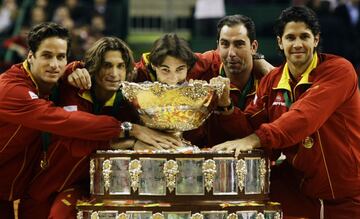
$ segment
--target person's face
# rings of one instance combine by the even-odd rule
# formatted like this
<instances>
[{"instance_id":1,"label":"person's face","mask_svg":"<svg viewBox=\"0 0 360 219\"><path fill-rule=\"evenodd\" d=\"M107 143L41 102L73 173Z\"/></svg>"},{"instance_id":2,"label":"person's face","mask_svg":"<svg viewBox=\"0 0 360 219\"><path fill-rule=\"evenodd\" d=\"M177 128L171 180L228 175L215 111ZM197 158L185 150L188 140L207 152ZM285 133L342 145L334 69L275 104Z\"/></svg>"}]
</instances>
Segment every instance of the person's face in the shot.
<instances>
[{"instance_id":1,"label":"person's face","mask_svg":"<svg viewBox=\"0 0 360 219\"><path fill-rule=\"evenodd\" d=\"M299 68L304 68L308 66L311 61L313 57L315 47L317 47L319 40L319 35L315 36L313 35L312 31L308 28L304 22L290 22L285 25L283 34L281 37L277 36L278 45L281 50L283 50L287 61L289 65Z\"/></svg>"},{"instance_id":2,"label":"person's face","mask_svg":"<svg viewBox=\"0 0 360 219\"><path fill-rule=\"evenodd\" d=\"M43 8L47 7L48 3L48 0L36 0L35 6L36 4L36 6L45 7Z\"/></svg>"},{"instance_id":3,"label":"person's face","mask_svg":"<svg viewBox=\"0 0 360 219\"><path fill-rule=\"evenodd\" d=\"M55 17L57 17L58 21L63 21L61 20L69 18L71 17L70 14L69 8L68 8L64 6L62 7L60 7L56 9L55 13Z\"/></svg>"},{"instance_id":4,"label":"person's face","mask_svg":"<svg viewBox=\"0 0 360 219\"><path fill-rule=\"evenodd\" d=\"M78 0L66 0L66 3L65 3L68 7L73 8L75 8L78 4Z\"/></svg>"},{"instance_id":5,"label":"person's face","mask_svg":"<svg viewBox=\"0 0 360 219\"><path fill-rule=\"evenodd\" d=\"M32 17L31 15L31 21L32 25L38 24L46 21L46 15L44 9L40 7L36 7L31 10Z\"/></svg>"},{"instance_id":6,"label":"person's face","mask_svg":"<svg viewBox=\"0 0 360 219\"><path fill-rule=\"evenodd\" d=\"M242 24L241 24L230 27L226 25L221 28L218 44L218 48L220 53L221 59L224 65L224 69L227 74L231 74L238 75L243 74L252 70L253 63L252 56L256 52L258 45L255 39L251 44L249 38L247 34L248 33L246 27Z\"/></svg>"},{"instance_id":7,"label":"person's face","mask_svg":"<svg viewBox=\"0 0 360 219\"><path fill-rule=\"evenodd\" d=\"M188 70L188 68L187 64L183 60L170 56L166 56L162 64L158 66L154 66L156 73L158 81L171 85L175 85L184 82L186 78Z\"/></svg>"},{"instance_id":8,"label":"person's face","mask_svg":"<svg viewBox=\"0 0 360 219\"><path fill-rule=\"evenodd\" d=\"M105 30L106 26L104 18L101 16L94 16L91 20L91 27L93 30L101 32Z\"/></svg>"},{"instance_id":9,"label":"person's face","mask_svg":"<svg viewBox=\"0 0 360 219\"><path fill-rule=\"evenodd\" d=\"M56 37L51 37L43 40L40 44L37 51L34 54L31 50L28 55L28 61L30 65L30 69L33 76L35 80L38 84L50 85L55 84L64 73L67 62L67 41L63 39Z\"/></svg>"},{"instance_id":10,"label":"person's face","mask_svg":"<svg viewBox=\"0 0 360 219\"><path fill-rule=\"evenodd\" d=\"M125 61L123 60L122 53L119 51L112 50L110 51L105 52L103 65L101 66L100 70L95 76L96 84L97 89L102 89L105 91L116 91L120 88L121 82L126 80L126 70Z\"/></svg>"}]
</instances>

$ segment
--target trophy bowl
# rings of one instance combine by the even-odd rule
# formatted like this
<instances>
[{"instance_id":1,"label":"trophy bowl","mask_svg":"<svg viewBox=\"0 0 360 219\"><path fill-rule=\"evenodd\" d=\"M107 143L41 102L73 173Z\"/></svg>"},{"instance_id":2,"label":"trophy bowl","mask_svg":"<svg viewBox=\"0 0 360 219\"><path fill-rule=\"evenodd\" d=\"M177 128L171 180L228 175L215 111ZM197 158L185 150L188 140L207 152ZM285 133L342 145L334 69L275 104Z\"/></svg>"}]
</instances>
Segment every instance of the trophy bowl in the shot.
<instances>
[{"instance_id":1,"label":"trophy bowl","mask_svg":"<svg viewBox=\"0 0 360 219\"><path fill-rule=\"evenodd\" d=\"M148 127L160 130L179 132L195 129L201 125L208 117L211 113L217 98L222 89L221 85L209 84L205 81L195 80L190 83L186 83L179 85L169 85L158 82L146 82L142 83L122 82L122 88L124 96L136 109L143 123Z\"/></svg>"}]
</instances>

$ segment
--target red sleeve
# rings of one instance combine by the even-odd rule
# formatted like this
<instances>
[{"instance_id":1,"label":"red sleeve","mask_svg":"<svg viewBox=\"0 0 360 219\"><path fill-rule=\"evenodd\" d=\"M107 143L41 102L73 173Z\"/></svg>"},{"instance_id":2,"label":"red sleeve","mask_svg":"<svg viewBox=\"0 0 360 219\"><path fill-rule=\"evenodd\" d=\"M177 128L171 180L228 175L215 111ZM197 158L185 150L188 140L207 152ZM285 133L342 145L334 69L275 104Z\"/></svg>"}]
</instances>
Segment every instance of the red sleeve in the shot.
<instances>
[{"instance_id":1,"label":"red sleeve","mask_svg":"<svg viewBox=\"0 0 360 219\"><path fill-rule=\"evenodd\" d=\"M256 132L260 139L262 146L274 148L287 147L296 144L306 137L310 135L320 128L335 112L344 102L349 100L354 93L359 92L358 89L356 74L354 69L350 63L344 59L333 60L330 65L329 62L322 63L322 65L317 67L315 74L319 74L309 89L304 93L300 99L293 103L288 112L281 115L278 119L271 123L263 124L260 127Z\"/></svg>"},{"instance_id":2,"label":"red sleeve","mask_svg":"<svg viewBox=\"0 0 360 219\"><path fill-rule=\"evenodd\" d=\"M65 145L66 149L70 152L73 157L81 157L90 155L93 152L97 150L107 150L111 149L110 146L109 141L92 141L69 138L59 137L58 141L61 145Z\"/></svg>"},{"instance_id":3,"label":"red sleeve","mask_svg":"<svg viewBox=\"0 0 360 219\"><path fill-rule=\"evenodd\" d=\"M137 62L135 65L136 76L135 77L134 82L141 82L148 81L152 81L147 68L146 64L144 62L140 61L141 62Z\"/></svg>"},{"instance_id":4,"label":"red sleeve","mask_svg":"<svg viewBox=\"0 0 360 219\"><path fill-rule=\"evenodd\" d=\"M267 99L266 88L265 80L262 80L257 91L257 92L252 101L249 100L248 104L244 112L239 107L234 107L233 113L228 115L216 114L213 115L211 120L209 120L209 124L210 136L226 136L226 138L222 137L221 141L218 140L214 143L217 144L229 140L246 137L248 135L252 133L263 123L268 121L267 116L267 112L264 108L265 103ZM232 101L236 103L236 95L232 96L231 95Z\"/></svg>"},{"instance_id":5,"label":"red sleeve","mask_svg":"<svg viewBox=\"0 0 360 219\"><path fill-rule=\"evenodd\" d=\"M85 66L83 62L79 61L74 61L70 63L66 66L65 72L62 78L66 79L72 72L78 68L84 68Z\"/></svg>"},{"instance_id":6,"label":"red sleeve","mask_svg":"<svg viewBox=\"0 0 360 219\"><path fill-rule=\"evenodd\" d=\"M149 53L144 53L143 55L142 53L141 59L139 62L135 63L135 76L133 81L136 82L153 81L156 79L149 74L151 74L149 69L148 66L150 64L148 56L149 56Z\"/></svg>"},{"instance_id":7,"label":"red sleeve","mask_svg":"<svg viewBox=\"0 0 360 219\"><path fill-rule=\"evenodd\" d=\"M205 123L196 129L184 132L183 135L184 139L191 142L194 145L201 147L206 147L208 146L207 137L206 124L206 120Z\"/></svg>"},{"instance_id":8,"label":"red sleeve","mask_svg":"<svg viewBox=\"0 0 360 219\"><path fill-rule=\"evenodd\" d=\"M215 114L210 117L208 122L209 130L209 142L210 146L221 143L227 141L245 137L253 132L253 129L248 121L246 116L239 108L235 107L233 113L229 115L219 115Z\"/></svg>"},{"instance_id":9,"label":"red sleeve","mask_svg":"<svg viewBox=\"0 0 360 219\"><path fill-rule=\"evenodd\" d=\"M254 130L259 129L260 125L266 122L269 122L268 110L265 109L269 94L268 88L269 86L271 90L272 88L272 84L270 84L270 75L267 75L261 80L255 95L252 101L250 101L246 107L245 112L245 114Z\"/></svg>"},{"instance_id":10,"label":"red sleeve","mask_svg":"<svg viewBox=\"0 0 360 219\"><path fill-rule=\"evenodd\" d=\"M121 130L119 123L115 118L107 116L97 116L87 113L78 111L72 112L68 112L59 107L54 107L51 101L40 99L36 96L36 94L27 87L18 85L18 86L7 87L0 92L0 120L11 123L17 123L27 127L49 132L59 135L91 140L108 140L118 136Z\"/></svg>"},{"instance_id":11,"label":"red sleeve","mask_svg":"<svg viewBox=\"0 0 360 219\"><path fill-rule=\"evenodd\" d=\"M188 74L188 79L196 79L209 81L210 79L219 75L219 71L221 63L220 55L219 54L217 50L212 50L204 53L195 53L196 57L197 57L197 61L191 69Z\"/></svg>"}]
</instances>

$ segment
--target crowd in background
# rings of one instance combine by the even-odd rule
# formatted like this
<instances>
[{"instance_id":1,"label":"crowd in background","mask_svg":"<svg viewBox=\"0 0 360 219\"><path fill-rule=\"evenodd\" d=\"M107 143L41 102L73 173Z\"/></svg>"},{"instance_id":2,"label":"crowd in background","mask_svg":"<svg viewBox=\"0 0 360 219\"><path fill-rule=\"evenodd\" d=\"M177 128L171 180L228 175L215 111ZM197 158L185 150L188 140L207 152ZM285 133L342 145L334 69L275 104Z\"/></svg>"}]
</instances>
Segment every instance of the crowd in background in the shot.
<instances>
[{"instance_id":1,"label":"crowd in background","mask_svg":"<svg viewBox=\"0 0 360 219\"><path fill-rule=\"evenodd\" d=\"M25 41L25 36L30 27L36 24L46 21L53 21L61 24L70 29L73 36L73 41L71 54L69 61L82 59L84 52L99 38L106 35L114 35L126 40L128 26L127 15L120 14L113 5L121 1L109 0L67 0L63 1L57 0L30 0L30 7L27 7L24 14L25 18L21 25L21 29L15 34L14 29L24 0L2 0L0 7L0 61L1 59L0 68L1 72L14 63L22 61L27 53L27 47ZM318 15L322 28L322 40L321 47L323 52L331 53L343 56L349 60L354 64L355 68L359 69L360 61L360 24L359 17L360 5L359 0L272 0L270 4L281 4L306 5L313 9ZM221 0L228 8L233 6L238 7L245 4L250 4L254 5L259 4L270 3L269 1L261 0ZM193 28L206 27L205 25L197 25L196 16L196 7L194 11L195 19ZM192 30L193 34L214 34L211 32ZM272 26L266 29L269 35L273 35ZM6 57L8 49L12 51L12 57ZM118 20L119 16L125 17L122 23ZM131 0L120 0L128 4ZM205 28L209 30L215 30L215 28ZM214 26L217 20L212 22ZM213 38L216 36L208 36Z\"/></svg>"},{"instance_id":2,"label":"crowd in background","mask_svg":"<svg viewBox=\"0 0 360 219\"><path fill-rule=\"evenodd\" d=\"M25 18L21 26L19 33L14 35L14 29L21 9L20 7L23 1L19 0L4 0L1 5L0 14L0 24L1 50L0 54L2 55L1 60L5 59L6 50L10 49L14 51L12 58L5 63L1 63L2 70L14 63L22 61L27 53L26 38L26 34L31 26L47 21L52 21L60 24L69 29L72 35L72 50L70 56L70 60L77 60L81 59L85 51L98 39L106 35L116 35L123 38L122 34L111 28L118 23L111 20L114 12L111 7L113 1L103 0L95 0L91 1L77 0L68 0L64 1L54 0L34 0L24 13Z\"/></svg>"},{"instance_id":3,"label":"crowd in background","mask_svg":"<svg viewBox=\"0 0 360 219\"><path fill-rule=\"evenodd\" d=\"M122 26L118 19L117 20L115 15L126 17L126 16L115 9L112 4L121 0L108 1L104 0L94 0L90 5L88 1L74 0L67 0L63 2L57 1L51 1L41 0L34 1L25 13L25 18L21 24L21 29L16 33L17 22L22 13L23 6L19 7L22 2L27 1L6 0L2 2L2 7L0 10L0 17L4 18L0 21L2 44L5 57L0 59L5 61L3 62L1 67L5 69L9 65L14 63L23 61L28 54L28 61L24 65L24 69L20 69L25 72L26 68L33 69L33 68L25 66L30 65L34 66L33 61L37 65L36 61L40 62L41 56L35 56L36 50L32 46L30 52L27 51L26 38L26 34L30 27L36 24L42 23L45 21L53 21L58 23L70 30L73 38L71 55L68 61L79 60L83 59L84 51L89 50L89 47L102 48L93 42L104 36L115 35L121 37L122 39L126 39L126 33L115 31L124 28L125 30L128 26ZM355 67L359 67L359 34L359 0L351 0L338 2L332 1L319 1L291 1L291 4L298 5L307 5L317 12L322 26L322 45L323 51L341 55L350 60ZM318 74L315 76L324 75L331 75L326 73L332 73L333 75L329 77L324 77L327 82L324 87L329 92L325 93L308 89L307 95L314 100L330 100L327 94L335 94L339 87L343 88L347 88L348 93L356 93L356 78L354 70L349 63L338 57L324 57L328 55L322 55L321 58L325 58L324 60L336 59L342 62L331 62L335 65L328 65L331 67L336 67L336 71L328 71L328 68L324 67L320 67L316 70ZM279 41L279 46L284 52L286 60L285 66L288 66L288 63L292 64L293 69L284 68L292 72L301 73L297 66L289 62L288 53L285 53L290 51L283 48L284 44L289 49L295 41L286 45L283 41L290 41L292 40L291 36L296 36L300 38L300 40L304 41L308 38L315 39L314 42L308 42L309 48L304 47L305 51L308 51L308 55L312 57L314 53L314 48L318 47L319 37L319 28L314 33L312 29L310 34L306 35L309 28L308 23L301 23L301 27L303 31L295 32L296 34L290 31L290 34L286 34L277 32L277 36ZM228 65L229 68L237 73L243 66L248 67L248 65L239 62L235 63L236 59L227 59L230 50L232 54L234 51L227 46L229 42L226 37L224 38L217 38L220 43L218 43L221 58L222 57L226 57L216 66L221 66L221 64ZM281 113L287 113L289 108L295 113L299 112L299 106L303 106L301 103L302 93L299 97L299 101L293 105L295 110L289 106L293 103L286 100L288 97L286 92L275 91L271 94L273 99L277 98L279 94L283 95L284 102L280 104L274 105L284 108L285 111L281 111ZM222 112L228 112L229 107L234 110L233 100L225 102L228 103L219 105ZM282 75L286 75L286 71L284 70L285 74L279 71L280 68L265 76L266 80L273 81L270 77L274 76L276 71L276 76ZM66 57L67 53L63 52L55 57L61 61L64 68L67 60L63 58ZM343 113L352 119L348 120L354 123L354 134L358 130L356 121L359 121L350 116L353 114ZM317 55L316 58L311 58L314 67L308 68L307 75L312 69L310 68L317 68ZM16 54L7 63L7 51L12 51ZM258 3L266 4L262 1L244 1L243 4L251 4L255 5ZM359 115L356 110L352 111L350 106L341 107L341 111L344 107L347 111L349 108L351 113ZM317 110L323 112L324 107L316 107L319 105L310 103L308 106L315 106ZM263 92L276 90L272 85L262 91ZM247 58L252 63L254 59L254 54L250 54ZM351 80L351 86L340 82L346 82L345 78ZM344 101L348 104L358 104L358 101ZM246 83L241 85L252 84L252 79L247 79ZM300 81L299 84L307 86L308 82ZM257 41L251 48L252 49L258 48ZM243 88L236 89L239 91L251 91ZM297 124L306 125L306 123L294 122L293 124ZM256 106L261 106L261 112L262 108L265 104L260 103ZM121 128L125 132L124 136L126 137L126 131L125 126ZM260 145L260 140L256 137L257 145ZM185 68L181 68L186 75L187 67ZM117 68L122 68L123 65L116 64ZM59 43L63 46L62 51L67 51L63 44ZM19 94L16 92L9 92L3 89L10 94ZM332 88L335 93L328 89L328 85ZM269 4L278 2L276 1L268 1ZM325 131L334 130L324 127ZM32 98L30 91L31 100L38 99L38 97ZM272 102L271 102L266 105L273 107ZM312 121L311 116L315 116L312 113L308 121ZM50 46L43 46L43 48L51 48L51 43ZM227 4L231 1L223 1L223 3ZM214 64L214 61L210 61L206 63ZM223 72L218 69L217 68L216 73ZM235 78L245 79L242 76L240 77L232 77ZM358 100L358 96L354 95L354 99ZM327 112L330 113L329 107L326 107ZM302 119L302 115L294 118ZM115 125L117 129L119 128L117 121ZM332 115L339 116L335 111ZM291 26L289 30L297 29ZM294 130L303 130L300 128L294 128ZM346 73L351 72L350 78ZM104 77L105 73L98 74ZM238 129L232 128L234 130L238 133ZM262 84L267 84L263 79ZM335 199L334 192L331 196ZM9 74L6 73L1 76L6 76ZM46 88L50 88L50 86L42 86ZM259 98L262 102L265 98ZM313 87L314 88L318 89L318 85ZM284 124L291 123L282 121ZM236 33L240 31L234 31L231 33ZM337 63L344 63L341 65L337 65ZM278 118L271 118L272 121ZM298 19L293 22L298 23ZM122 53L120 53L119 57L122 57ZM109 55L109 57L114 57L114 55ZM149 66L154 66L152 62ZM252 70L247 72L252 74ZM267 97L266 92L263 97ZM256 102L250 100L249 103ZM50 89L46 90L49 94ZM312 16L303 16L307 18ZM306 112L311 112L311 110L307 110ZM313 143L312 141L310 148L312 147ZM317 84L319 81L314 80ZM212 2L216 0L208 0ZM223 52L221 52L221 48L223 48ZM15 75L15 71L11 72ZM295 81L298 77L294 77ZM3 83L3 87L7 87ZM336 117L334 121L338 121ZM145 135L149 137L153 135ZM355 143L359 141L351 141ZM305 143L301 142L305 147ZM106 64L104 69L107 69ZM192 66L190 65L182 65L185 66ZM0 105L5 106L5 103ZM119 81L125 80L123 78ZM254 85L255 88L259 86ZM342 96L340 94L339 100ZM133 146L136 142L135 139ZM283 29L286 29L284 25ZM219 35L222 33L216 33ZM98 58L102 60L104 58ZM37 73L35 70L33 73ZM230 85L228 86L230 91ZM358 95L358 89L356 94ZM244 95L246 98L248 95ZM336 103L332 104L336 106ZM268 112L266 109L264 112ZM39 121L45 121L44 119ZM332 123L330 120L330 126ZM226 136L225 134L220 136ZM275 134L270 136L276 136ZM44 157L46 158L46 152ZM263 87L259 85L260 88ZM290 89L290 94L292 89ZM313 141L312 138L309 139ZM325 168L327 172L327 167ZM331 205L327 203L324 204ZM303 136L300 136L299 139ZM291 22L285 21L289 23ZM234 38L228 37L232 39ZM156 69L157 65L155 65ZM54 82L54 80L50 81ZM296 88L295 84L293 84ZM279 130L281 130L280 126ZM257 147L253 147L252 149ZM331 188L331 181L330 186ZM307 126L313 128L313 127Z\"/></svg>"}]
</instances>

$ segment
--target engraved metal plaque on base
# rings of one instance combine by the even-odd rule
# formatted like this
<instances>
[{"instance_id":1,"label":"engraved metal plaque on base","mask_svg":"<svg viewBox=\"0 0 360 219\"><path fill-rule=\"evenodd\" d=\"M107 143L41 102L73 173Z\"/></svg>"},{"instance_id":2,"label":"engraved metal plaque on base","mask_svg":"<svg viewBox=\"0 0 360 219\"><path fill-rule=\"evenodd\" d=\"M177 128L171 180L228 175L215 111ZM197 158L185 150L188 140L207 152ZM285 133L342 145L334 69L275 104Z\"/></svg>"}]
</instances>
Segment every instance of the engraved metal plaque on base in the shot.
<instances>
[{"instance_id":1,"label":"engraved metal plaque on base","mask_svg":"<svg viewBox=\"0 0 360 219\"><path fill-rule=\"evenodd\" d=\"M142 164L142 173L140 179L139 195L161 196L165 196L166 194L166 184L165 177L163 173L163 168L166 161L166 159L156 158L140 158L140 160Z\"/></svg>"},{"instance_id":2,"label":"engraved metal plaque on base","mask_svg":"<svg viewBox=\"0 0 360 219\"><path fill-rule=\"evenodd\" d=\"M130 176L128 172L130 158L123 157L121 158L110 158L112 165L112 171L110 184L109 193L114 195L119 194L130 195L131 192L130 187Z\"/></svg>"},{"instance_id":3,"label":"engraved metal plaque on base","mask_svg":"<svg viewBox=\"0 0 360 219\"><path fill-rule=\"evenodd\" d=\"M228 212L226 211L203 211L201 212L204 217L204 219L226 219L228 214Z\"/></svg>"},{"instance_id":4,"label":"engraved metal plaque on base","mask_svg":"<svg viewBox=\"0 0 360 219\"><path fill-rule=\"evenodd\" d=\"M234 195L238 194L237 189L237 182L235 164L236 166L236 161L234 158L228 157L219 157L221 158L215 157L217 158L213 158L216 164L216 173L213 188L213 194L216 195Z\"/></svg>"},{"instance_id":5,"label":"engraved metal plaque on base","mask_svg":"<svg viewBox=\"0 0 360 219\"><path fill-rule=\"evenodd\" d=\"M202 158L177 158L176 160L178 164L179 168L179 172L177 176L176 193L176 195L204 195L205 191L204 186L204 178L202 170L202 166L204 159Z\"/></svg>"},{"instance_id":6,"label":"engraved metal plaque on base","mask_svg":"<svg viewBox=\"0 0 360 219\"><path fill-rule=\"evenodd\" d=\"M152 219L152 212L150 211L127 211L126 213L129 219Z\"/></svg>"},{"instance_id":7,"label":"engraved metal plaque on base","mask_svg":"<svg viewBox=\"0 0 360 219\"><path fill-rule=\"evenodd\" d=\"M165 217L165 219L191 219L191 212L163 212L163 214Z\"/></svg>"}]
</instances>

